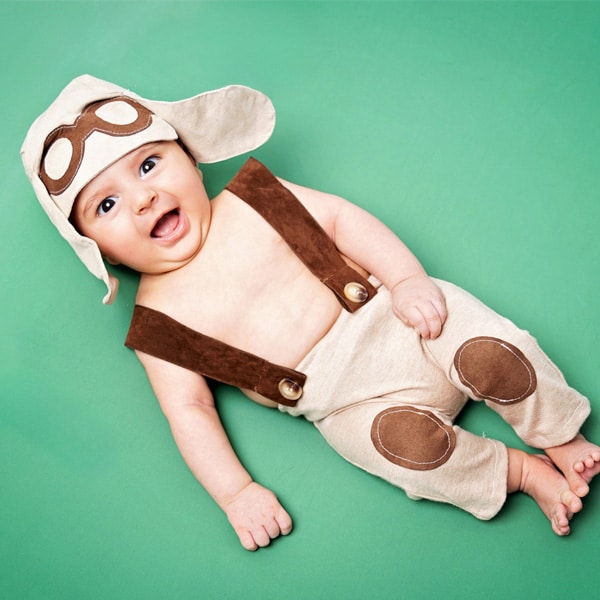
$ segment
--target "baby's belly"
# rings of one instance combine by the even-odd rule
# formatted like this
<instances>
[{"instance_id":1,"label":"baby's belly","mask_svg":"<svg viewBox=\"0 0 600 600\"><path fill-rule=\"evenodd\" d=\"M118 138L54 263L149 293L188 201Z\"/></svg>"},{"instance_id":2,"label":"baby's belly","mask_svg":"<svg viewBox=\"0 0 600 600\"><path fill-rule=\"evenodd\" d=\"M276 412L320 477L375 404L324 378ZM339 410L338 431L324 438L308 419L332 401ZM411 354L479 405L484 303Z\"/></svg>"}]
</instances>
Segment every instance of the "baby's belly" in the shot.
<instances>
[{"instance_id":1,"label":"baby's belly","mask_svg":"<svg viewBox=\"0 0 600 600\"><path fill-rule=\"evenodd\" d=\"M310 302L302 303L293 310L281 315L271 315L271 319L265 319L262 323L270 323L268 335L256 340L256 344L248 344L244 349L265 359L272 363L294 369L327 334L333 326L343 309L328 289L326 299L312 297ZM268 407L278 407L276 403L250 390L241 391L255 402Z\"/></svg>"},{"instance_id":2,"label":"baby's belly","mask_svg":"<svg viewBox=\"0 0 600 600\"><path fill-rule=\"evenodd\" d=\"M319 282L318 286L286 286L286 291L273 289L271 294L267 293L246 308L237 321L234 345L276 364L294 368L323 337L330 329L337 319L342 309L332 292Z\"/></svg>"},{"instance_id":3,"label":"baby's belly","mask_svg":"<svg viewBox=\"0 0 600 600\"><path fill-rule=\"evenodd\" d=\"M278 273L270 269L271 279L263 280L254 302L241 315L240 330L248 326L243 336L244 349L277 364L291 368L295 368L334 325L343 309L333 292L306 269L303 265L293 262L297 260L294 256L290 262L282 261L283 267ZM346 261L364 276L369 277L365 271L350 261ZM291 268L292 264L298 268Z\"/></svg>"},{"instance_id":4,"label":"baby's belly","mask_svg":"<svg viewBox=\"0 0 600 600\"><path fill-rule=\"evenodd\" d=\"M242 389L241 391L251 400L259 404L268 408L276 408L278 407L277 403L257 393L250 390L246 390Z\"/></svg>"}]
</instances>

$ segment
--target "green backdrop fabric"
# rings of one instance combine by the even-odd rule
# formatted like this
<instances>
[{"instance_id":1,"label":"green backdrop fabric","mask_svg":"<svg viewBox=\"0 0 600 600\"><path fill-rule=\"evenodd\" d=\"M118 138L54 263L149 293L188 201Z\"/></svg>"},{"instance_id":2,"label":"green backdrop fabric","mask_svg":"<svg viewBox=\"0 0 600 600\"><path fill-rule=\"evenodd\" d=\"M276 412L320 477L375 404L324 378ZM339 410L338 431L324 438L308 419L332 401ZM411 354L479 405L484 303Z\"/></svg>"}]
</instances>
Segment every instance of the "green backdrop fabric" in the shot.
<instances>
[{"instance_id":1,"label":"green backdrop fabric","mask_svg":"<svg viewBox=\"0 0 600 600\"><path fill-rule=\"evenodd\" d=\"M0 361L0 596L4 599L201 599L508 598L597 598L600 521L600 487L595 483L569 538L559 539L530 497L513 495L497 519L483 523L451 506L409 500L404 493L352 467L336 455L309 424L254 405L235 390L218 388L218 405L236 449L255 478L275 490L296 521L293 534L254 554L243 551L225 518L184 466L139 363L123 345L137 277L124 271L116 304L102 306L103 285L88 274L45 217L22 171L18 152L28 126L71 78L86 72L128 87L149 98L173 100L236 82L267 92L279 111L273 139L253 154L285 179L342 195L384 219L417 254L431 274L458 283L530 331L595 409L583 432L600 440L598 317L600 241L600 6L594 2L102 2L16 2L0 3L2 185L0 250L2 258ZM460 421L465 428L523 447L509 428L485 407L471 406ZM246 157L204 168L210 193L220 190Z\"/></svg>"}]
</instances>

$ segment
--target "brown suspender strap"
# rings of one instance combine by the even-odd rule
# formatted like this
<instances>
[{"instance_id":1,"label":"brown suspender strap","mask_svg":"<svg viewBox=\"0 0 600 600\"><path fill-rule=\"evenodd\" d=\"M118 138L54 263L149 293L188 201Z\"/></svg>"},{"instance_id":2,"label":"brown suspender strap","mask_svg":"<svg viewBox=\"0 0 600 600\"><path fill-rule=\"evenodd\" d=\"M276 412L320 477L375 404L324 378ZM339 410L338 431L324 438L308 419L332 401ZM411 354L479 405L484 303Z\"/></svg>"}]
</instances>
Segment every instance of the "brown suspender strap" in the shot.
<instances>
[{"instance_id":1,"label":"brown suspender strap","mask_svg":"<svg viewBox=\"0 0 600 600\"><path fill-rule=\"evenodd\" d=\"M333 291L339 301L346 310L353 312L359 308L376 294L376 290L371 283L346 263L330 238L296 197L262 164L254 158L250 158L226 188L248 204L262 216L281 236L312 273L323 283Z\"/></svg>"},{"instance_id":2,"label":"brown suspender strap","mask_svg":"<svg viewBox=\"0 0 600 600\"><path fill-rule=\"evenodd\" d=\"M125 345L203 375L209 378L237 387L254 391L280 404L294 407L301 394L307 376L291 369L273 364L255 355L243 351L195 331L162 313L136 304Z\"/></svg>"}]
</instances>

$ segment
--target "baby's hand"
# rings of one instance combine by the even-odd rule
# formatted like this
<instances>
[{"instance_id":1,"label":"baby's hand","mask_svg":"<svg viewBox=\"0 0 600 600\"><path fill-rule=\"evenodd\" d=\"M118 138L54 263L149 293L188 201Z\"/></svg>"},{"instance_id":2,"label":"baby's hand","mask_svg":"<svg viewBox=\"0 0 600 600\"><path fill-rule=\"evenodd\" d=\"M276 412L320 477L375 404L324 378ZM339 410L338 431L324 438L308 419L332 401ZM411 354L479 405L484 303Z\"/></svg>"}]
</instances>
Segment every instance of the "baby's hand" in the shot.
<instances>
[{"instance_id":1,"label":"baby's hand","mask_svg":"<svg viewBox=\"0 0 600 600\"><path fill-rule=\"evenodd\" d=\"M439 336L447 316L445 299L441 290L428 276L424 275L409 278L397 284L391 291L394 314L407 325L414 328L425 339L434 339Z\"/></svg>"},{"instance_id":2,"label":"baby's hand","mask_svg":"<svg viewBox=\"0 0 600 600\"><path fill-rule=\"evenodd\" d=\"M292 523L291 518L279 502L274 493L255 482L251 482L238 493L224 508L225 513L238 536L243 547L248 550L253 551L260 547L268 546L271 541L281 535L287 535L292 530Z\"/></svg>"}]
</instances>

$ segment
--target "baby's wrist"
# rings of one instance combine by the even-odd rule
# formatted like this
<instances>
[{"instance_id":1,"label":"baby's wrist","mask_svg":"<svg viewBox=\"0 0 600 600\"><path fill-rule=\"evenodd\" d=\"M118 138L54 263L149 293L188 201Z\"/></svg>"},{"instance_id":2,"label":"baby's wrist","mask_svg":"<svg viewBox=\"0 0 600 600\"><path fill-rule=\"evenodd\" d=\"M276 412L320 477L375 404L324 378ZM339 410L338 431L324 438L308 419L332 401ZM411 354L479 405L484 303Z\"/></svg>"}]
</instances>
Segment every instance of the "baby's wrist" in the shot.
<instances>
[{"instance_id":1,"label":"baby's wrist","mask_svg":"<svg viewBox=\"0 0 600 600\"><path fill-rule=\"evenodd\" d=\"M397 288L409 282L418 280L429 279L429 275L424 271L416 273L413 273L395 281L389 289L392 292Z\"/></svg>"},{"instance_id":2,"label":"baby's wrist","mask_svg":"<svg viewBox=\"0 0 600 600\"><path fill-rule=\"evenodd\" d=\"M227 508L249 488L254 482L250 476L233 485L231 485L229 489L218 497L215 497L215 500L220 507L225 512L227 512Z\"/></svg>"}]
</instances>

